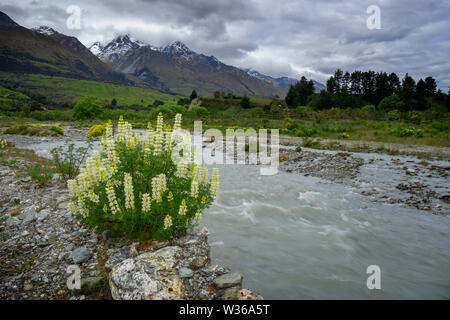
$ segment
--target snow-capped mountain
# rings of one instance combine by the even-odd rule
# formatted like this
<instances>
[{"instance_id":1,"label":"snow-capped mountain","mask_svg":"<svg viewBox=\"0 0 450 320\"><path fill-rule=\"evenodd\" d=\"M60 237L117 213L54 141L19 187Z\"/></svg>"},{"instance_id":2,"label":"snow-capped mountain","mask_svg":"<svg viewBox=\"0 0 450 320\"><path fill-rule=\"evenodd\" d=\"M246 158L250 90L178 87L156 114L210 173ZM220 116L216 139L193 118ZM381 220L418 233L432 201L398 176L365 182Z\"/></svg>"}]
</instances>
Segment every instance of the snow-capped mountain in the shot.
<instances>
[{"instance_id":1,"label":"snow-capped mountain","mask_svg":"<svg viewBox=\"0 0 450 320\"><path fill-rule=\"evenodd\" d=\"M180 41L176 41L172 43L158 50L174 58L182 59L186 60L190 60L196 57L197 53L194 52L188 48L185 44Z\"/></svg>"},{"instance_id":2,"label":"snow-capped mountain","mask_svg":"<svg viewBox=\"0 0 450 320\"><path fill-rule=\"evenodd\" d=\"M146 44L129 36L128 34L124 35L120 35L115 38L105 46L102 46L100 42L96 42L88 49L103 61L109 63L115 62L129 51L138 49L146 45Z\"/></svg>"},{"instance_id":3,"label":"snow-capped mountain","mask_svg":"<svg viewBox=\"0 0 450 320\"><path fill-rule=\"evenodd\" d=\"M39 26L41 27L37 27L30 29L32 30L45 35L50 35L57 34L59 33L52 28L47 26Z\"/></svg>"},{"instance_id":4,"label":"snow-capped mountain","mask_svg":"<svg viewBox=\"0 0 450 320\"><path fill-rule=\"evenodd\" d=\"M261 73L253 69L248 68L244 69L243 69L246 73L252 76L265 81L278 83L283 89L287 91L291 85L294 85L300 80L296 79L287 77L283 77L275 78ZM326 86L315 80L312 80L314 84L315 92L317 93L321 91L326 89Z\"/></svg>"}]
</instances>

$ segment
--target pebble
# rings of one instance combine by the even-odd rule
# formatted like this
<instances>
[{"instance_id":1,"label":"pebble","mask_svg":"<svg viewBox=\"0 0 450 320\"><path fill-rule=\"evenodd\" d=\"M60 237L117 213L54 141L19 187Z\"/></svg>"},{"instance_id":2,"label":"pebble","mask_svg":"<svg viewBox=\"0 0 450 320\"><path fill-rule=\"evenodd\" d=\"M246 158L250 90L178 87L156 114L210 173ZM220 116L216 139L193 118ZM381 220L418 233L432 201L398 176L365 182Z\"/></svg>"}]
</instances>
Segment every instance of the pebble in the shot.
<instances>
[{"instance_id":1,"label":"pebble","mask_svg":"<svg viewBox=\"0 0 450 320\"><path fill-rule=\"evenodd\" d=\"M84 262L91 258L93 253L91 249L83 247L82 247L74 250L73 249L72 255L72 259L75 264L83 263Z\"/></svg>"}]
</instances>

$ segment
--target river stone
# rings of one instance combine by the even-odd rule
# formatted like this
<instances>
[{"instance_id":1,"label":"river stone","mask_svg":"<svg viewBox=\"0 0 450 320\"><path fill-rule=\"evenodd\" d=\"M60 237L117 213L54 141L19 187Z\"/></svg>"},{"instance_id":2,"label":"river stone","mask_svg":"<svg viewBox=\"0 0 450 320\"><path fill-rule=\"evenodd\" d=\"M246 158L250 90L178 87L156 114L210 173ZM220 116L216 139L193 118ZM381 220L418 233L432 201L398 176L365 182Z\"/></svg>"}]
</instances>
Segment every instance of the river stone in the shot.
<instances>
[{"instance_id":1,"label":"river stone","mask_svg":"<svg viewBox=\"0 0 450 320\"><path fill-rule=\"evenodd\" d=\"M193 271L191 269L182 267L182 268L179 269L179 274L181 278L191 278L193 275Z\"/></svg>"},{"instance_id":2,"label":"river stone","mask_svg":"<svg viewBox=\"0 0 450 320\"><path fill-rule=\"evenodd\" d=\"M236 286L240 286L242 283L242 279L243 279L242 275L236 272L231 272L233 273L228 273L220 276L215 279L214 283L216 287L221 289L224 288L228 288Z\"/></svg>"},{"instance_id":3,"label":"river stone","mask_svg":"<svg viewBox=\"0 0 450 320\"><path fill-rule=\"evenodd\" d=\"M44 211L40 211L36 216L38 221L42 221L50 215L50 212L46 210L42 210Z\"/></svg>"},{"instance_id":4,"label":"river stone","mask_svg":"<svg viewBox=\"0 0 450 320\"><path fill-rule=\"evenodd\" d=\"M123 261L114 267L110 274L109 281L112 297L117 300L179 300L185 297L185 289L179 275L174 268L176 262L182 251L180 247L173 246L160 249L154 252L148 252L140 255L135 258L130 258Z\"/></svg>"},{"instance_id":5,"label":"river stone","mask_svg":"<svg viewBox=\"0 0 450 320\"><path fill-rule=\"evenodd\" d=\"M27 213L24 218L22 222L24 224L30 223L31 222L35 220L36 219L35 214L36 213L31 212L29 213Z\"/></svg>"},{"instance_id":6,"label":"river stone","mask_svg":"<svg viewBox=\"0 0 450 320\"><path fill-rule=\"evenodd\" d=\"M91 249L83 247L79 248L76 248L72 253L72 258L74 263L77 264L87 261L92 255L93 254Z\"/></svg>"},{"instance_id":7,"label":"river stone","mask_svg":"<svg viewBox=\"0 0 450 320\"><path fill-rule=\"evenodd\" d=\"M13 216L11 216L7 218L6 223L7 226L10 226L18 224L20 221L17 217Z\"/></svg>"}]
</instances>

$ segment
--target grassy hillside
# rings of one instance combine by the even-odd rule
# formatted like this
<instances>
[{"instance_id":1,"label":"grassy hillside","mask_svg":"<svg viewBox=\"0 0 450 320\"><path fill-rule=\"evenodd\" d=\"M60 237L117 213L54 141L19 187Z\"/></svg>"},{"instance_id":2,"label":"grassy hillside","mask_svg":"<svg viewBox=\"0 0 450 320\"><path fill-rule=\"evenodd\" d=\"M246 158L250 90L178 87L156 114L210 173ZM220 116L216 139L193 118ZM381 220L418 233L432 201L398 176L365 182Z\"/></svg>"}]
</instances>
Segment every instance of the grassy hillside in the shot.
<instances>
[{"instance_id":1,"label":"grassy hillside","mask_svg":"<svg viewBox=\"0 0 450 320\"><path fill-rule=\"evenodd\" d=\"M117 100L117 105L137 105L146 106L154 103L155 100L160 100L166 103L176 103L180 96L170 95L153 90L129 86L86 80L82 80L37 74L21 74L0 72L0 85L11 87L18 91L42 95L46 96L48 100L60 103L65 102L71 104L75 103L79 98L88 95L95 96L104 104L109 104L113 98Z\"/></svg>"}]
</instances>

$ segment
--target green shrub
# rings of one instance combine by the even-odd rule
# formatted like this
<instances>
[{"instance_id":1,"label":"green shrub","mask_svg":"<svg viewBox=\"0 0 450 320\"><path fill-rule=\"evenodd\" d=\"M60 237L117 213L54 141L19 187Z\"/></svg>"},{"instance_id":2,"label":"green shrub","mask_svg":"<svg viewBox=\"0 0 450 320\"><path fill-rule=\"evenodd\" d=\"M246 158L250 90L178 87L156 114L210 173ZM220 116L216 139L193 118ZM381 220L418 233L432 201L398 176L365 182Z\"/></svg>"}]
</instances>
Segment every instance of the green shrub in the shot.
<instances>
[{"instance_id":1,"label":"green shrub","mask_svg":"<svg viewBox=\"0 0 450 320\"><path fill-rule=\"evenodd\" d=\"M345 132L342 132L338 134L338 138L341 139L347 139L349 138L349 134Z\"/></svg>"},{"instance_id":2,"label":"green shrub","mask_svg":"<svg viewBox=\"0 0 450 320\"><path fill-rule=\"evenodd\" d=\"M312 139L308 137L304 137L303 140L303 146L309 148L319 148L320 146L320 141Z\"/></svg>"},{"instance_id":3,"label":"green shrub","mask_svg":"<svg viewBox=\"0 0 450 320\"><path fill-rule=\"evenodd\" d=\"M187 113L194 115L198 117L203 117L209 115L209 110L204 107L200 106L193 106L189 112Z\"/></svg>"},{"instance_id":4,"label":"green shrub","mask_svg":"<svg viewBox=\"0 0 450 320\"><path fill-rule=\"evenodd\" d=\"M195 163L188 149L191 145L189 134L183 139L179 136L163 130L163 115L159 114L154 131L150 125L146 136L142 138L138 132L133 134L131 125L121 119L119 123L117 137L113 138L111 124L107 126L105 137L101 142L101 152L94 151L93 155L86 160L86 166L75 179L68 181L68 187L73 199L69 206L70 211L82 218L84 222L102 231L107 228L120 235L125 235L132 238L161 240L186 234L187 229L202 217L201 210L211 205L218 189L218 170L214 168L212 179L208 182L208 170ZM174 133L178 133L181 123L181 113L175 118ZM181 156L181 161L176 163L173 156Z\"/></svg>"},{"instance_id":5,"label":"green shrub","mask_svg":"<svg viewBox=\"0 0 450 320\"><path fill-rule=\"evenodd\" d=\"M102 110L102 106L98 103L96 98L92 96L88 96L81 98L76 104L73 109L73 115L74 119L78 120L85 119L94 118L101 114L103 109Z\"/></svg>"},{"instance_id":6,"label":"green shrub","mask_svg":"<svg viewBox=\"0 0 450 320\"><path fill-rule=\"evenodd\" d=\"M363 107L362 106L362 111L366 113L370 113L374 114L376 111L376 107L373 105L367 105Z\"/></svg>"},{"instance_id":7,"label":"green shrub","mask_svg":"<svg viewBox=\"0 0 450 320\"><path fill-rule=\"evenodd\" d=\"M51 125L53 126L48 127L48 129L54 132L55 132L60 135L64 135L64 131L63 130L60 126L56 125Z\"/></svg>"},{"instance_id":8,"label":"green shrub","mask_svg":"<svg viewBox=\"0 0 450 320\"><path fill-rule=\"evenodd\" d=\"M75 148L75 144L69 139L65 141L65 145L53 148L50 152L52 157L52 161L55 167L56 172L59 173L64 180L67 181L74 178L79 174L80 168L84 161L88 153L92 146L92 141L88 140L88 146Z\"/></svg>"},{"instance_id":9,"label":"green shrub","mask_svg":"<svg viewBox=\"0 0 450 320\"><path fill-rule=\"evenodd\" d=\"M398 95L394 94L390 96L383 98L378 105L378 109L387 112L394 109L401 110L404 108L404 103L400 98Z\"/></svg>"},{"instance_id":10,"label":"green shrub","mask_svg":"<svg viewBox=\"0 0 450 320\"><path fill-rule=\"evenodd\" d=\"M393 118L398 118L398 120L401 116L401 112L399 110L395 109L393 110L391 110L387 113L388 117Z\"/></svg>"},{"instance_id":11,"label":"green shrub","mask_svg":"<svg viewBox=\"0 0 450 320\"><path fill-rule=\"evenodd\" d=\"M433 129L439 132L445 132L449 130L449 125L447 123L441 122L432 122L431 125L432 129Z\"/></svg>"},{"instance_id":12,"label":"green shrub","mask_svg":"<svg viewBox=\"0 0 450 320\"><path fill-rule=\"evenodd\" d=\"M419 137L423 137L424 132L420 129L410 128L399 127L391 131L392 134L401 137L414 136Z\"/></svg>"},{"instance_id":13,"label":"green shrub","mask_svg":"<svg viewBox=\"0 0 450 320\"><path fill-rule=\"evenodd\" d=\"M297 129L295 132L296 136L301 137L311 137L317 134L317 130L314 128L300 128L302 129Z\"/></svg>"},{"instance_id":14,"label":"green shrub","mask_svg":"<svg viewBox=\"0 0 450 320\"><path fill-rule=\"evenodd\" d=\"M90 138L102 136L105 133L106 129L106 124L96 124L98 125L93 125L88 131L86 135L87 138Z\"/></svg>"},{"instance_id":15,"label":"green shrub","mask_svg":"<svg viewBox=\"0 0 450 320\"><path fill-rule=\"evenodd\" d=\"M416 111L409 111L407 114L407 118L406 116L407 121L412 122L410 123L420 124L422 120L422 116L421 116L420 112Z\"/></svg>"},{"instance_id":16,"label":"green shrub","mask_svg":"<svg viewBox=\"0 0 450 320\"><path fill-rule=\"evenodd\" d=\"M30 176L34 182L35 182L40 186L46 185L51 180L53 175L53 171L51 167L47 165L35 164L35 165L27 167L26 171L28 176Z\"/></svg>"}]
</instances>

